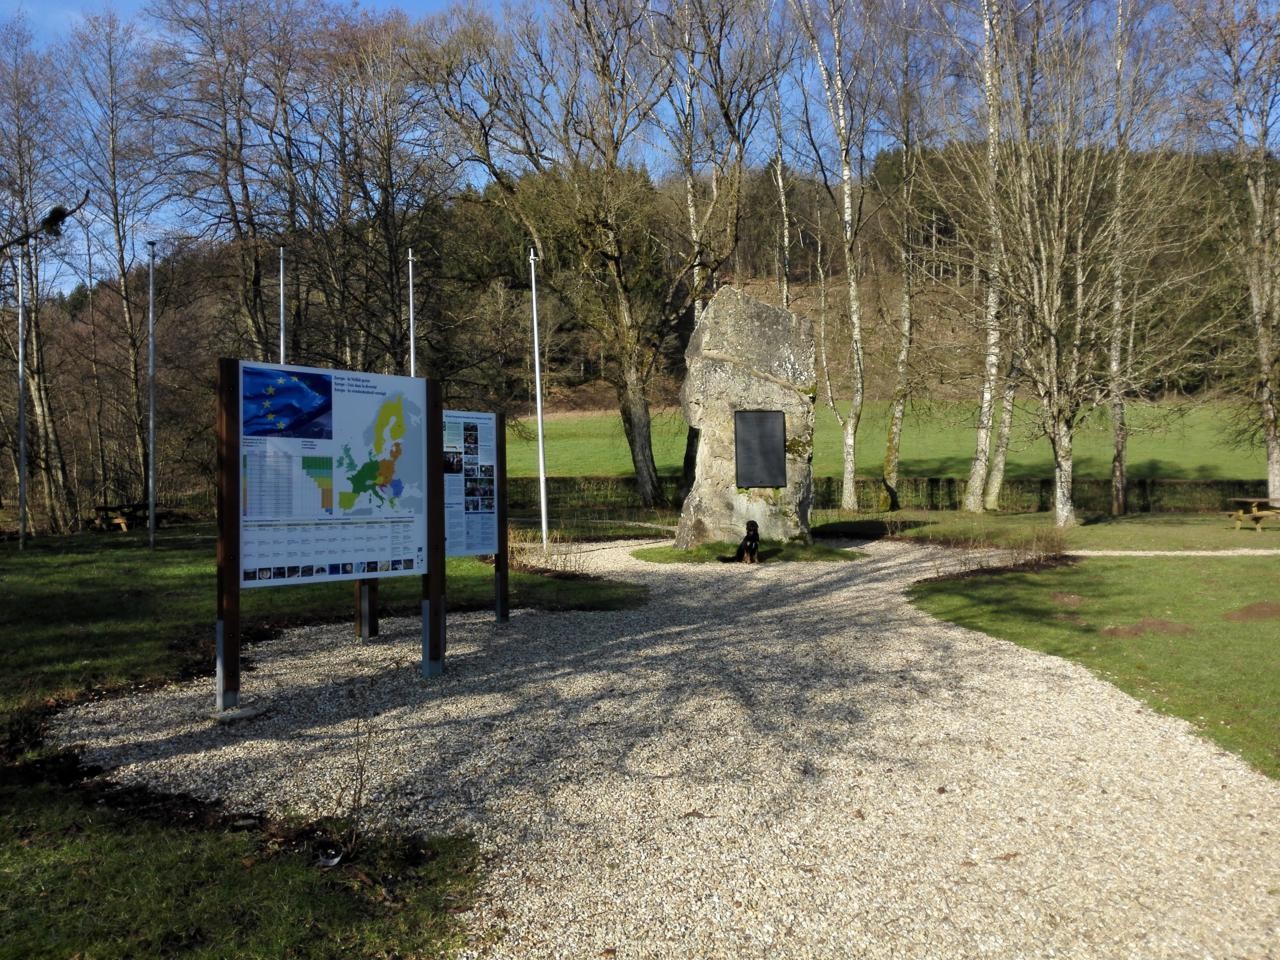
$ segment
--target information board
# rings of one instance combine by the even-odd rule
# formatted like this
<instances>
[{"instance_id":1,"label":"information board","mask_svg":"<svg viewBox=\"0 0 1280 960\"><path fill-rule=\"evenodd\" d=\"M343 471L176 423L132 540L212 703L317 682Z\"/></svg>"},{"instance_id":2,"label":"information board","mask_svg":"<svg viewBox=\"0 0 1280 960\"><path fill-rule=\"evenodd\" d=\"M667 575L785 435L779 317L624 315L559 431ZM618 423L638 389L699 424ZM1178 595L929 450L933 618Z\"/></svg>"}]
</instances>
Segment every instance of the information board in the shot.
<instances>
[{"instance_id":1,"label":"information board","mask_svg":"<svg viewBox=\"0 0 1280 960\"><path fill-rule=\"evenodd\" d=\"M240 584L245 588L426 573L427 534L426 381L415 378L239 361L240 432L239 457Z\"/></svg>"},{"instance_id":2,"label":"information board","mask_svg":"<svg viewBox=\"0 0 1280 960\"><path fill-rule=\"evenodd\" d=\"M446 539L446 555L451 556L493 555L498 552L498 511L497 494L498 450L496 430L497 418L493 413L445 410L444 415L444 492Z\"/></svg>"}]
</instances>

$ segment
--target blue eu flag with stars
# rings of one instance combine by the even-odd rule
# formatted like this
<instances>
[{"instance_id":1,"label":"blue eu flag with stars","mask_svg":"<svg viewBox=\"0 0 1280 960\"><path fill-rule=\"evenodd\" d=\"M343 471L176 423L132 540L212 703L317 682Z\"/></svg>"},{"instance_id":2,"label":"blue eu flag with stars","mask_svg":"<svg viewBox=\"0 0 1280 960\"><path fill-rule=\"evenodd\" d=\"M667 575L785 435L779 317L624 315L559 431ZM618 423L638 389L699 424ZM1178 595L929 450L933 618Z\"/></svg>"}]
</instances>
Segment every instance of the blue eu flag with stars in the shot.
<instances>
[{"instance_id":1,"label":"blue eu flag with stars","mask_svg":"<svg viewBox=\"0 0 1280 960\"><path fill-rule=\"evenodd\" d=\"M332 439L332 378L326 374L310 372L265 369L245 366L242 371L243 394L242 399L243 424L242 435L246 437L274 437Z\"/></svg>"}]
</instances>

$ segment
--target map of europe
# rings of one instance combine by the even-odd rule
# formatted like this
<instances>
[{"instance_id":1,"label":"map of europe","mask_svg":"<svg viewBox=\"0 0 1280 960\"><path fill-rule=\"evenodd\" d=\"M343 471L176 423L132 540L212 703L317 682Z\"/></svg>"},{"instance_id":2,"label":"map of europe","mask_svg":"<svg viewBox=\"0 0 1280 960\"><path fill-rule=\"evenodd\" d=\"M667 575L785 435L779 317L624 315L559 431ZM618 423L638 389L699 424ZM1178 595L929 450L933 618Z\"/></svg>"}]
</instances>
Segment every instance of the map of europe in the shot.
<instances>
[{"instance_id":1,"label":"map of europe","mask_svg":"<svg viewBox=\"0 0 1280 960\"><path fill-rule=\"evenodd\" d=\"M335 471L341 472L345 482L337 495L338 505L345 514L356 516L388 511L420 511L424 504L424 484L420 472L423 424L421 408L401 394L392 394L382 399L372 420L363 431L359 442L343 442L340 455L335 460Z\"/></svg>"}]
</instances>

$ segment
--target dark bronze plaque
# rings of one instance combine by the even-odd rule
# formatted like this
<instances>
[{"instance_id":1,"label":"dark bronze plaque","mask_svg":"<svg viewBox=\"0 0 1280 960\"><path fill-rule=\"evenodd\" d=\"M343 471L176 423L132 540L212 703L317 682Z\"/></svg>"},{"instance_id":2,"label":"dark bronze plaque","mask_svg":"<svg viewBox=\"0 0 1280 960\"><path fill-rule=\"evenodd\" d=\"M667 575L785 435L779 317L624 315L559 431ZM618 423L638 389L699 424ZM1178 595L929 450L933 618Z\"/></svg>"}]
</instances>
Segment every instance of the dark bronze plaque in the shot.
<instances>
[{"instance_id":1,"label":"dark bronze plaque","mask_svg":"<svg viewBox=\"0 0 1280 960\"><path fill-rule=\"evenodd\" d=\"M785 416L782 411L749 410L735 412L735 453L737 486L741 488L778 488L787 486L785 443L786 439Z\"/></svg>"}]
</instances>

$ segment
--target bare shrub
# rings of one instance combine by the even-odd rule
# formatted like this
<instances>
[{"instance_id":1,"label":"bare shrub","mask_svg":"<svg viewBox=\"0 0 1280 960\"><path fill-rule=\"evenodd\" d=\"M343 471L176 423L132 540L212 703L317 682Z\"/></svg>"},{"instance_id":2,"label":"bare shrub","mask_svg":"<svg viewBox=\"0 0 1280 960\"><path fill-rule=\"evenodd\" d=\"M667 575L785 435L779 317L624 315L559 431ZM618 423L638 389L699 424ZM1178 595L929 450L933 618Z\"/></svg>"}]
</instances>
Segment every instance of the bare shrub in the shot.
<instances>
[{"instance_id":1,"label":"bare shrub","mask_svg":"<svg viewBox=\"0 0 1280 960\"><path fill-rule=\"evenodd\" d=\"M550 572L555 574L576 576L586 574L586 560L583 546L561 529L549 529L547 546L544 552L540 528L510 525L508 530L509 562L510 569L532 572Z\"/></svg>"}]
</instances>

